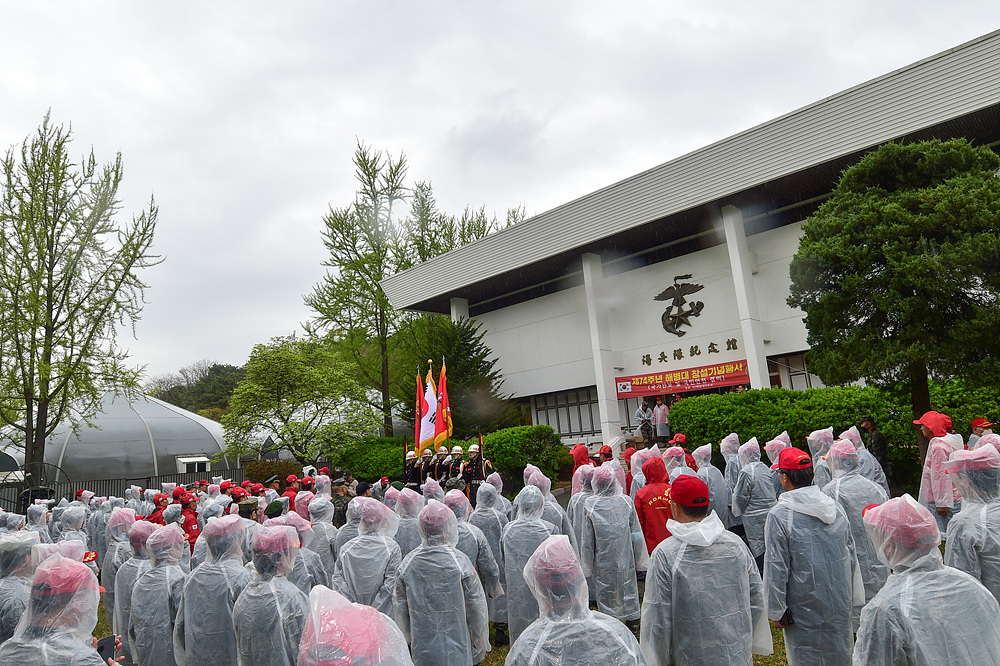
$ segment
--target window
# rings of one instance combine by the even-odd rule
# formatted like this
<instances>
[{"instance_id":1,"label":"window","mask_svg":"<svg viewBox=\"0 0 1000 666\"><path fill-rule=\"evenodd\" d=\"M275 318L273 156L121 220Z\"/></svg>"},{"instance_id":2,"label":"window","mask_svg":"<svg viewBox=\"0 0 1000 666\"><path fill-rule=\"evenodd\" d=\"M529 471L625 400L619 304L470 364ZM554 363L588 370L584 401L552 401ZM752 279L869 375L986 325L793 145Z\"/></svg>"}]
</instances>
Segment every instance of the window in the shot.
<instances>
[{"instance_id":1,"label":"window","mask_svg":"<svg viewBox=\"0 0 1000 666\"><path fill-rule=\"evenodd\" d=\"M823 387L823 384L819 378L809 372L804 355L800 353L788 356L768 358L768 366L771 377L771 384L795 390L803 390Z\"/></svg>"},{"instance_id":2,"label":"window","mask_svg":"<svg viewBox=\"0 0 1000 666\"><path fill-rule=\"evenodd\" d=\"M178 473L198 473L211 471L211 464L209 458L202 456L187 456L176 458L177 467Z\"/></svg>"},{"instance_id":3,"label":"window","mask_svg":"<svg viewBox=\"0 0 1000 666\"><path fill-rule=\"evenodd\" d=\"M536 423L540 425L549 425L559 434L565 436L575 436L596 434L600 432L600 419L596 387L535 396L533 400Z\"/></svg>"}]
</instances>

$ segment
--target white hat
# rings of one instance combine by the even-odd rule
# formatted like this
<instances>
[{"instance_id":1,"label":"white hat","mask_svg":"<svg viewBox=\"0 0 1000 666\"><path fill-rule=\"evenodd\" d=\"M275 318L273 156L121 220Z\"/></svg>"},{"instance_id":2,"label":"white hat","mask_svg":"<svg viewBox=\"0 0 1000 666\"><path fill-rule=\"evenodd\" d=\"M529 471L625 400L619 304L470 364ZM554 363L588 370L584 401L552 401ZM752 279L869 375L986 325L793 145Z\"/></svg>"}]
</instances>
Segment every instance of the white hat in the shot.
<instances>
[{"instance_id":1,"label":"white hat","mask_svg":"<svg viewBox=\"0 0 1000 666\"><path fill-rule=\"evenodd\" d=\"M469 448L469 453L475 452L479 452L481 447L477 444L472 444Z\"/></svg>"},{"instance_id":2,"label":"white hat","mask_svg":"<svg viewBox=\"0 0 1000 666\"><path fill-rule=\"evenodd\" d=\"M407 451L406 456L407 460L416 458L416 452L412 451Z\"/></svg>"},{"instance_id":3,"label":"white hat","mask_svg":"<svg viewBox=\"0 0 1000 666\"><path fill-rule=\"evenodd\" d=\"M446 446L443 445L438 448L437 453L440 454L447 454L448 450Z\"/></svg>"},{"instance_id":4,"label":"white hat","mask_svg":"<svg viewBox=\"0 0 1000 666\"><path fill-rule=\"evenodd\" d=\"M454 454L460 454L464 453L464 452L461 446L457 445L454 445L451 452L454 456Z\"/></svg>"}]
</instances>

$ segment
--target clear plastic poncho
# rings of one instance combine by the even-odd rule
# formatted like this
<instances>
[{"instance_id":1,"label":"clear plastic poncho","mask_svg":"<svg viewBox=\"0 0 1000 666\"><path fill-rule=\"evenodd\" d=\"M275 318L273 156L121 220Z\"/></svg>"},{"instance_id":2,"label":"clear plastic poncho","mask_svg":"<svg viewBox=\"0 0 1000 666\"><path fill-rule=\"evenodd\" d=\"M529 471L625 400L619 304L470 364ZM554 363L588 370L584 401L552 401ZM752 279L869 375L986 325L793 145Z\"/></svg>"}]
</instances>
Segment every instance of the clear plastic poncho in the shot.
<instances>
[{"instance_id":1,"label":"clear plastic poncho","mask_svg":"<svg viewBox=\"0 0 1000 666\"><path fill-rule=\"evenodd\" d=\"M858 453L859 461L859 472L863 477L867 478L881 487L889 495L890 491L884 471L880 464L866 447L856 426L853 426L839 436L842 439L846 439L854 445Z\"/></svg>"},{"instance_id":2,"label":"clear plastic poncho","mask_svg":"<svg viewBox=\"0 0 1000 666\"><path fill-rule=\"evenodd\" d=\"M26 517L26 523L25 530L33 532L37 534L41 543L51 543L52 539L47 524L48 510L45 504L35 504L28 507Z\"/></svg>"},{"instance_id":3,"label":"clear plastic poncho","mask_svg":"<svg viewBox=\"0 0 1000 666\"><path fill-rule=\"evenodd\" d=\"M93 548L97 553L97 562L103 565L107 552L107 534L106 530L113 508L119 508L110 502L101 502L91 513L87 521L86 528L88 532L88 539ZM97 504L100 498L96 498L93 503ZM123 501L119 500L120 503L124 506Z\"/></svg>"},{"instance_id":4,"label":"clear plastic poncho","mask_svg":"<svg viewBox=\"0 0 1000 666\"><path fill-rule=\"evenodd\" d=\"M70 505L66 498L61 498L58 504L52 509L49 524L50 537L54 543L61 540L62 525L61 516Z\"/></svg>"},{"instance_id":5,"label":"clear plastic poncho","mask_svg":"<svg viewBox=\"0 0 1000 666\"><path fill-rule=\"evenodd\" d=\"M51 666L107 666L92 646L92 633L97 624L100 599L97 579L87 566L58 554L49 557L39 565L33 577L28 608L17 627L13 637L0 645L0 664L25 664Z\"/></svg>"},{"instance_id":6,"label":"clear plastic poncho","mask_svg":"<svg viewBox=\"0 0 1000 666\"><path fill-rule=\"evenodd\" d=\"M114 608L114 614L109 623L114 633L121 636L126 665L134 662L128 634L131 617L132 592L136 582L150 567L149 551L146 546L147 539L159 526L145 521L136 521L130 526L128 534L131 553L131 558L120 566L116 574L114 591L116 602Z\"/></svg>"},{"instance_id":7,"label":"clear plastic poncho","mask_svg":"<svg viewBox=\"0 0 1000 666\"><path fill-rule=\"evenodd\" d=\"M184 521L183 508L180 504L172 504L163 509L162 516L165 525L175 524L180 529L183 535L183 523ZM182 552L178 564L185 574L190 572L191 568L191 549L189 545Z\"/></svg>"},{"instance_id":8,"label":"clear plastic poncho","mask_svg":"<svg viewBox=\"0 0 1000 666\"><path fill-rule=\"evenodd\" d=\"M574 485L579 484L579 490L574 492L569 501L566 512L574 535L574 542L578 547L582 539L583 519L583 510L586 499L593 496L592 480L596 466L586 465L578 468L574 474L573 481ZM646 459L638 454L642 452L638 452L633 455L633 461L641 462ZM633 473L633 489L635 489L635 483L636 473Z\"/></svg>"},{"instance_id":9,"label":"clear plastic poncho","mask_svg":"<svg viewBox=\"0 0 1000 666\"><path fill-rule=\"evenodd\" d=\"M540 664L566 666L602 665L643 666L647 664L632 633L619 621L602 613L589 610L587 583L573 546L565 535L553 535L544 541L530 557L523 570L523 576L539 608L539 616L512 645L506 660L507 666L534 666Z\"/></svg>"},{"instance_id":10,"label":"clear plastic poncho","mask_svg":"<svg viewBox=\"0 0 1000 666\"><path fill-rule=\"evenodd\" d=\"M434 499L440 502L443 502L445 494L438 481L432 478L427 480L421 489L423 496L425 500Z\"/></svg>"},{"instance_id":11,"label":"clear plastic poncho","mask_svg":"<svg viewBox=\"0 0 1000 666\"><path fill-rule=\"evenodd\" d=\"M335 666L359 664L386 666L412 666L406 640L394 622L387 616L368 606L352 603L342 595L324 586L317 586L309 595L309 612L301 639L297 666Z\"/></svg>"},{"instance_id":12,"label":"clear plastic poncho","mask_svg":"<svg viewBox=\"0 0 1000 666\"><path fill-rule=\"evenodd\" d=\"M538 616L538 605L523 577L523 572L528 560L538 546L550 536L557 533L556 527L542 518L544 499L539 489L530 485L524 487L517 496L518 516L506 526L501 536L502 559L505 570L509 633L512 646L522 631L528 627Z\"/></svg>"},{"instance_id":13,"label":"clear plastic poncho","mask_svg":"<svg viewBox=\"0 0 1000 666\"><path fill-rule=\"evenodd\" d=\"M456 490L451 490L446 493L445 504L454 512L458 525L458 541L456 547L466 555L472 563L488 598L498 597L504 593L500 583L500 576L499 567L489 543L484 533L476 525L469 523L469 518L473 510L471 504L462 491Z\"/></svg>"},{"instance_id":14,"label":"clear plastic poncho","mask_svg":"<svg viewBox=\"0 0 1000 666\"><path fill-rule=\"evenodd\" d=\"M327 475L318 475L315 479L315 493L317 497L325 497L329 499L331 497L332 489L332 485L331 478Z\"/></svg>"},{"instance_id":15,"label":"clear plastic poncho","mask_svg":"<svg viewBox=\"0 0 1000 666\"><path fill-rule=\"evenodd\" d=\"M314 536L310 543L305 547L318 555L326 573L331 581L334 573L337 555L336 538L338 530L332 523L334 508L330 500L320 494L309 505L309 512Z\"/></svg>"},{"instance_id":16,"label":"clear plastic poncho","mask_svg":"<svg viewBox=\"0 0 1000 666\"><path fill-rule=\"evenodd\" d=\"M813 464L814 476L813 484L822 489L828 483L832 480L832 474L828 465L824 458L834 441L833 426L827 428L814 431L807 436L807 443Z\"/></svg>"},{"instance_id":17,"label":"clear plastic poncho","mask_svg":"<svg viewBox=\"0 0 1000 666\"><path fill-rule=\"evenodd\" d=\"M764 447L764 450L767 454L768 459L772 465L777 464L781 450L791 446L791 441L788 435L787 431L783 431L779 436L767 442ZM778 470L772 468L772 482L777 498L784 492L782 487L778 478Z\"/></svg>"},{"instance_id":18,"label":"clear plastic poncho","mask_svg":"<svg viewBox=\"0 0 1000 666\"><path fill-rule=\"evenodd\" d=\"M760 462L760 450L755 438L751 439L740 447L738 456L740 468L735 486L732 493L732 515L742 520L748 544L755 557L759 557L765 550L764 528L768 513L776 502L776 494L773 488L772 469Z\"/></svg>"},{"instance_id":19,"label":"clear plastic poncho","mask_svg":"<svg viewBox=\"0 0 1000 666\"><path fill-rule=\"evenodd\" d=\"M1000 601L1000 531L997 527L1000 523L1000 456L992 446L982 446L972 451L955 451L945 469L963 496L962 511L948 523L944 563L965 572L981 582Z\"/></svg>"},{"instance_id":20,"label":"clear plastic poncho","mask_svg":"<svg viewBox=\"0 0 1000 666\"><path fill-rule=\"evenodd\" d=\"M306 549L305 545L311 543L314 534L309 523L304 520L295 512L291 512L280 518L266 521L264 525L285 525L294 527L300 540L300 548L294 561L292 570L287 577L290 582L295 585L307 596L315 585L328 585L330 581L319 555L311 550Z\"/></svg>"},{"instance_id":21,"label":"clear plastic poncho","mask_svg":"<svg viewBox=\"0 0 1000 666\"><path fill-rule=\"evenodd\" d=\"M582 537L580 545L581 562L585 575L593 577L598 610L624 621L638 620L640 615L639 599L636 572L648 568L648 557L645 540L633 502L619 491L613 471L602 467L595 471L592 482L594 493L584 504Z\"/></svg>"},{"instance_id":22,"label":"clear plastic poncho","mask_svg":"<svg viewBox=\"0 0 1000 666\"><path fill-rule=\"evenodd\" d=\"M498 493L501 506L501 510L505 512L509 520L511 520L515 517L512 502L503 495L503 482L501 476L496 472L494 472L487 476L486 482L494 486Z\"/></svg>"},{"instance_id":23,"label":"clear plastic poncho","mask_svg":"<svg viewBox=\"0 0 1000 666\"><path fill-rule=\"evenodd\" d=\"M193 666L204 663L214 666L236 666L238 653L233 622L233 611L237 600L250 581L252 575L242 565L242 547L245 537L246 528L240 516L210 517L200 537L204 540L210 553L208 560L193 570L183 588L182 600L178 610L174 632L174 653L178 666Z\"/></svg>"},{"instance_id":24,"label":"clear plastic poncho","mask_svg":"<svg viewBox=\"0 0 1000 666\"><path fill-rule=\"evenodd\" d=\"M943 508L953 508L960 505L962 498L946 471L946 465L949 460L951 453L960 449L961 438L956 439L949 436L932 438L929 443L924 463L918 498L920 503L928 507Z\"/></svg>"},{"instance_id":25,"label":"clear plastic poncho","mask_svg":"<svg viewBox=\"0 0 1000 666\"><path fill-rule=\"evenodd\" d=\"M388 508L393 509L395 508L398 498L400 490L390 486L384 492L382 501Z\"/></svg>"},{"instance_id":26,"label":"clear plastic poncho","mask_svg":"<svg viewBox=\"0 0 1000 666\"><path fill-rule=\"evenodd\" d=\"M12 637L18 624L28 605L35 568L32 558L32 548L39 543L37 533L24 531L0 535L0 643Z\"/></svg>"},{"instance_id":27,"label":"clear plastic poncho","mask_svg":"<svg viewBox=\"0 0 1000 666\"><path fill-rule=\"evenodd\" d=\"M846 516L838 504L819 489L811 485L784 492L766 521L765 584L769 619L777 621L789 610L794 623L784 630L786 653L792 664L822 664L850 666L853 642L852 607L864 604L864 588L857 565L854 543Z\"/></svg>"},{"instance_id":28,"label":"clear plastic poncho","mask_svg":"<svg viewBox=\"0 0 1000 666\"><path fill-rule=\"evenodd\" d=\"M189 549L182 530L175 524L168 524L155 530L146 540L146 548L150 556L150 568L136 581L131 594L128 638L133 656L141 666L174 666L176 662L173 647L173 632L187 575L179 566L182 552Z\"/></svg>"},{"instance_id":29,"label":"clear plastic poncho","mask_svg":"<svg viewBox=\"0 0 1000 666\"><path fill-rule=\"evenodd\" d=\"M396 599L395 620L411 647L415 666L435 666L441 664L468 666L478 663L490 649L487 605L484 591L472 564L464 554L455 547L458 540L457 522L451 509L436 500L429 500L420 513L418 524L422 540L421 546L404 558L397 576L395 594Z\"/></svg>"},{"instance_id":30,"label":"clear plastic poncho","mask_svg":"<svg viewBox=\"0 0 1000 666\"><path fill-rule=\"evenodd\" d=\"M299 643L308 613L308 599L304 593L287 579L299 550L299 539L294 527L286 526L265 526L258 530L253 542L253 562L256 573L238 598L233 611L233 621L237 642L239 666L293 666L298 659Z\"/></svg>"},{"instance_id":31,"label":"clear plastic poncho","mask_svg":"<svg viewBox=\"0 0 1000 666\"><path fill-rule=\"evenodd\" d=\"M339 552L331 582L333 588L352 602L370 606L383 613L392 614L395 583L402 557L399 546L393 539L399 518L382 503L371 498L356 498L361 500L361 516L359 526L359 536L347 542Z\"/></svg>"},{"instance_id":32,"label":"clear plastic poncho","mask_svg":"<svg viewBox=\"0 0 1000 666\"><path fill-rule=\"evenodd\" d=\"M400 520L394 539L400 547L401 557L405 558L407 554L420 545L421 541L417 520L424 503L422 496L411 489L404 488L399 495L395 511Z\"/></svg>"},{"instance_id":33,"label":"clear plastic poncho","mask_svg":"<svg viewBox=\"0 0 1000 666\"><path fill-rule=\"evenodd\" d=\"M720 444L720 448L726 460L726 465L723 471L727 484L727 488L730 498L730 526L739 526L743 524L742 516L736 514L732 509L732 504L733 496L740 472L743 466L738 453L741 445L738 437L735 433L731 433L724 438Z\"/></svg>"},{"instance_id":34,"label":"clear plastic poncho","mask_svg":"<svg viewBox=\"0 0 1000 666\"><path fill-rule=\"evenodd\" d=\"M477 504L475 509L469 517L469 522L480 529L484 535L493 555L498 571L501 593L494 596L487 596L487 600L491 622L507 623L507 597L503 589L506 585L505 570L502 564L501 537L504 529L509 521L500 503L500 496L495 487L488 483L480 485L477 495Z\"/></svg>"},{"instance_id":35,"label":"clear plastic poncho","mask_svg":"<svg viewBox=\"0 0 1000 666\"><path fill-rule=\"evenodd\" d=\"M712 464L712 446L708 444L697 448L691 453L698 468L697 476L703 480L709 488L711 508L727 528L732 524L729 490L723 473Z\"/></svg>"},{"instance_id":36,"label":"clear plastic poncho","mask_svg":"<svg viewBox=\"0 0 1000 666\"><path fill-rule=\"evenodd\" d=\"M296 493L295 504L295 512L299 514L303 519L309 520L308 506L316 496L311 490L303 490Z\"/></svg>"},{"instance_id":37,"label":"clear plastic poncho","mask_svg":"<svg viewBox=\"0 0 1000 666\"><path fill-rule=\"evenodd\" d=\"M211 557L203 531L197 536L191 556L190 564L192 571ZM213 518L219 518L225 515L224 507L220 504L209 499L204 506L200 517L204 523Z\"/></svg>"},{"instance_id":38,"label":"clear plastic poncho","mask_svg":"<svg viewBox=\"0 0 1000 666\"><path fill-rule=\"evenodd\" d=\"M667 527L673 535L659 544L652 553L646 579L640 634L642 649L649 666L664 666L668 664L753 664L753 654L771 655L773 647L761 578L754 559L740 538L727 530L714 510L703 521L688 523L668 520Z\"/></svg>"},{"instance_id":39,"label":"clear plastic poncho","mask_svg":"<svg viewBox=\"0 0 1000 666\"><path fill-rule=\"evenodd\" d=\"M888 567L879 560L875 547L867 536L862 517L863 510L870 504L883 504L888 498L881 488L860 474L856 450L849 441L837 441L831 448L827 456L827 460L834 479L823 488L823 492L839 503L849 522L865 592L865 603L869 602L882 587L890 573ZM853 612L853 628L856 634L859 624L861 607L856 605Z\"/></svg>"},{"instance_id":40,"label":"clear plastic poncho","mask_svg":"<svg viewBox=\"0 0 1000 666\"><path fill-rule=\"evenodd\" d=\"M1000 609L995 598L977 582L965 574L943 565L938 547L940 535L936 520L927 508L919 504L908 494L865 512L865 526L883 561L892 568L893 574L880 591L862 611L861 624L854 649L854 663L869 666L895 666L899 664L956 664L986 666L1000 664Z\"/></svg>"},{"instance_id":41,"label":"clear plastic poncho","mask_svg":"<svg viewBox=\"0 0 1000 666\"><path fill-rule=\"evenodd\" d=\"M87 514L86 508L81 505L67 507L62 513L61 520L62 527L59 539L62 541L69 540L81 541L90 551L92 544L89 543L89 537L83 529Z\"/></svg>"},{"instance_id":42,"label":"clear plastic poncho","mask_svg":"<svg viewBox=\"0 0 1000 666\"><path fill-rule=\"evenodd\" d=\"M123 508L116 508L107 520L106 533L107 553L102 561L100 574L101 584L105 589L104 602L106 617L113 618L115 599L115 578L120 567L131 558L132 554L129 542L129 530L135 522L135 514L131 509Z\"/></svg>"},{"instance_id":43,"label":"clear plastic poncho","mask_svg":"<svg viewBox=\"0 0 1000 666\"><path fill-rule=\"evenodd\" d=\"M338 553L348 541L358 536L363 503L368 498L361 497L354 497L349 501L346 512L347 522L338 530L336 538L336 547Z\"/></svg>"},{"instance_id":44,"label":"clear plastic poncho","mask_svg":"<svg viewBox=\"0 0 1000 666\"><path fill-rule=\"evenodd\" d=\"M572 528L566 512L551 494L551 480L539 471L533 472L527 483L538 488L542 493L544 500L542 519L556 526L557 533L566 534L576 546ZM616 474L614 470L609 468L615 478ZM623 492L621 485L618 492Z\"/></svg>"}]
</instances>

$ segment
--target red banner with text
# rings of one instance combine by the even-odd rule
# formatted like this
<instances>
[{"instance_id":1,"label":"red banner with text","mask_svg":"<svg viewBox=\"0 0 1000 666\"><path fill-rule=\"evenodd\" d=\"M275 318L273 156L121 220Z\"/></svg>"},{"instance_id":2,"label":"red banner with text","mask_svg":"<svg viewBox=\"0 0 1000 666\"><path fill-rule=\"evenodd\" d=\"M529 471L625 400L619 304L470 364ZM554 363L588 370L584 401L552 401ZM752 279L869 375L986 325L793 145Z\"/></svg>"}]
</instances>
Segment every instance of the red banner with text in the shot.
<instances>
[{"instance_id":1,"label":"red banner with text","mask_svg":"<svg viewBox=\"0 0 1000 666\"><path fill-rule=\"evenodd\" d=\"M640 375L616 377L617 398L621 399L625 398L700 390L745 384L750 383L746 359L712 365Z\"/></svg>"}]
</instances>

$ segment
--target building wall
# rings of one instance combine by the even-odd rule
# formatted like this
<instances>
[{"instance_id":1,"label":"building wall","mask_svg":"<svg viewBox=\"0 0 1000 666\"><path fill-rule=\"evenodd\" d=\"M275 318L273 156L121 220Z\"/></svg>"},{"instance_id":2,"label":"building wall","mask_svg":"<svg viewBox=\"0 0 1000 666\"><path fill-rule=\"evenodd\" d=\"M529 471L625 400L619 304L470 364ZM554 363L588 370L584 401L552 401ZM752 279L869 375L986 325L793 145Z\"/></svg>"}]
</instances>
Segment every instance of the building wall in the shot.
<instances>
[{"instance_id":1,"label":"building wall","mask_svg":"<svg viewBox=\"0 0 1000 666\"><path fill-rule=\"evenodd\" d=\"M613 351L621 353L621 369L615 372L621 376L687 368L746 358L736 303L736 297L726 246L721 245L606 278L606 293L601 305L608 314ZM477 316L485 331L484 340L499 358L499 368L505 379L504 390L523 397L593 385L596 381L591 351L584 288L580 286ZM788 267L798 245L801 225L793 224L749 237L748 246L757 258L758 270L753 279L762 318L771 341L764 344L768 356L789 354L807 349L802 313L786 304L789 288ZM673 277L691 273L689 281L705 287L687 299L706 304L700 315L690 319L691 324L680 337L664 331L660 320L667 304L653 298L673 283ZM736 349L727 349L727 341L735 340ZM713 342L718 352L708 351Z\"/></svg>"}]
</instances>

